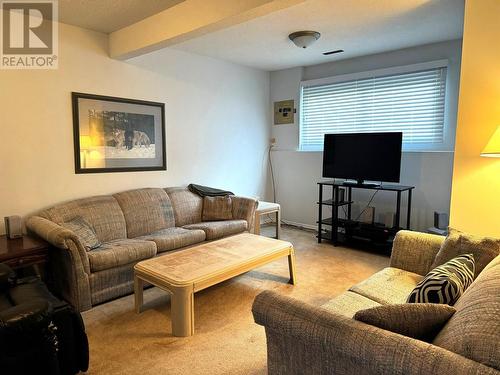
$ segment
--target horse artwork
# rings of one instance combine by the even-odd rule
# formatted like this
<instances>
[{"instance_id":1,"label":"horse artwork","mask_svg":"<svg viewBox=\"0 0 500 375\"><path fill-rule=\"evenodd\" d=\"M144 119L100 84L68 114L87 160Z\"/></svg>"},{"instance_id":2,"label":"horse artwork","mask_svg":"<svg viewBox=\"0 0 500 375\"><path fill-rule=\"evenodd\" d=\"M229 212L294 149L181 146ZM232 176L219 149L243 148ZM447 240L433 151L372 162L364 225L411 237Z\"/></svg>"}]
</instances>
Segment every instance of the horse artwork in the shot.
<instances>
[{"instance_id":1,"label":"horse artwork","mask_svg":"<svg viewBox=\"0 0 500 375\"><path fill-rule=\"evenodd\" d=\"M145 102L151 104L151 111L140 101L114 98L106 99L87 94L80 94L74 93L74 118L76 112L78 116L75 126L79 141L75 148L80 148L77 169L80 173L131 170L149 170L166 169L164 116L164 105L160 103Z\"/></svg>"}]
</instances>

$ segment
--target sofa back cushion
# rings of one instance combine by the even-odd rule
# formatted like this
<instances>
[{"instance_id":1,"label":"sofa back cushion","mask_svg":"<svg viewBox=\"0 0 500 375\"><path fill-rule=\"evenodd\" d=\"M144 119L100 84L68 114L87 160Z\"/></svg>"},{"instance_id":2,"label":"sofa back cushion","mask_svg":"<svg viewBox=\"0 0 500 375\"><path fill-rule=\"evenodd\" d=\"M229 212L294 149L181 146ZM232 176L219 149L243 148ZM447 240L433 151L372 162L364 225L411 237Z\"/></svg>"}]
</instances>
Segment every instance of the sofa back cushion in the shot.
<instances>
[{"instance_id":1,"label":"sofa back cushion","mask_svg":"<svg viewBox=\"0 0 500 375\"><path fill-rule=\"evenodd\" d=\"M433 341L434 344L473 360L494 368L500 371L500 342L499 338L500 326L500 256L497 256L481 273L478 277L465 292L455 305L456 312L450 319Z\"/></svg>"},{"instance_id":2,"label":"sofa back cushion","mask_svg":"<svg viewBox=\"0 0 500 375\"><path fill-rule=\"evenodd\" d=\"M78 217L83 218L94 230L96 235L100 242L105 242L113 240L126 238L126 224L124 216L119 204L113 196L96 196L72 201L54 206L40 213L41 216L58 224L66 223Z\"/></svg>"},{"instance_id":3,"label":"sofa back cushion","mask_svg":"<svg viewBox=\"0 0 500 375\"><path fill-rule=\"evenodd\" d=\"M165 189L171 201L173 208L175 219L175 224L179 227L190 224L202 222L202 216L203 198L196 194L190 191L185 187L171 187Z\"/></svg>"},{"instance_id":4,"label":"sofa back cushion","mask_svg":"<svg viewBox=\"0 0 500 375\"><path fill-rule=\"evenodd\" d=\"M133 238L149 234L159 230L175 226L173 209L169 198L167 194L163 189L157 188L144 188L122 192L114 195L122 210L125 218L128 238Z\"/></svg>"},{"instance_id":5,"label":"sofa back cushion","mask_svg":"<svg viewBox=\"0 0 500 375\"><path fill-rule=\"evenodd\" d=\"M500 255L500 239L476 236L459 231L453 228L449 228L449 233L436 256L431 268L435 268L460 255L465 254L473 254L475 261L475 276L479 275L486 265L490 263L496 256Z\"/></svg>"}]
</instances>

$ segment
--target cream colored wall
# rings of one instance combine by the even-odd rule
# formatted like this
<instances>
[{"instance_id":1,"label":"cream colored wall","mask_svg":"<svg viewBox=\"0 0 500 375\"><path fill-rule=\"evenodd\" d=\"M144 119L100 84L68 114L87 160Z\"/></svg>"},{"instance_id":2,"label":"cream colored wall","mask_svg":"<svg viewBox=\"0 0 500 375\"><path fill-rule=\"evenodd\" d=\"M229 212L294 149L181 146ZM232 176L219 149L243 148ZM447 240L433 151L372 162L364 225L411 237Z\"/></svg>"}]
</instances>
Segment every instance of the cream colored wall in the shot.
<instances>
[{"instance_id":1,"label":"cream colored wall","mask_svg":"<svg viewBox=\"0 0 500 375\"><path fill-rule=\"evenodd\" d=\"M264 196L266 187L265 151L269 136L269 75L265 72L175 50L160 51L125 62L110 59L107 54L107 36L61 23L59 33L60 69L53 71L0 71L0 217L16 214L25 215L56 203L76 198L149 186L160 187L180 185L195 182L232 190L239 194ZM75 175L74 170L71 95L73 91L148 100L166 103L167 171ZM3 220L0 221L0 233L4 233Z\"/></svg>"},{"instance_id":2,"label":"cream colored wall","mask_svg":"<svg viewBox=\"0 0 500 375\"><path fill-rule=\"evenodd\" d=\"M479 234L500 237L500 159L479 157L480 152L500 122L500 25L499 21L500 9L500 0L468 0L466 3L458 116L451 203L451 225L459 229Z\"/></svg>"}]
</instances>

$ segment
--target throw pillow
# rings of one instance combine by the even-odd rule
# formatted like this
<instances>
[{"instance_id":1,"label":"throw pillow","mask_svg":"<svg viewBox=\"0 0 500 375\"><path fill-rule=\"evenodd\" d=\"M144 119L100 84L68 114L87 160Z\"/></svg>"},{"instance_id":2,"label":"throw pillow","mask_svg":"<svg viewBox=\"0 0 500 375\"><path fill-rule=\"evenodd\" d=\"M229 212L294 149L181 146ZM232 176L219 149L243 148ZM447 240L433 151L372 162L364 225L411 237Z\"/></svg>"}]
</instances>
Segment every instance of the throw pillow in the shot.
<instances>
[{"instance_id":1,"label":"throw pillow","mask_svg":"<svg viewBox=\"0 0 500 375\"><path fill-rule=\"evenodd\" d=\"M459 256L432 270L417 285L410 294L407 300L408 303L432 303L453 305L474 280L474 273L475 267L474 256L471 254L465 254Z\"/></svg>"},{"instance_id":2,"label":"throw pillow","mask_svg":"<svg viewBox=\"0 0 500 375\"><path fill-rule=\"evenodd\" d=\"M202 220L205 221L230 220L233 218L232 213L232 202L231 198L228 194L227 196L216 196L214 197L204 196L203 203Z\"/></svg>"},{"instance_id":3,"label":"throw pillow","mask_svg":"<svg viewBox=\"0 0 500 375\"><path fill-rule=\"evenodd\" d=\"M98 239L95 232L93 228L83 217L78 216L67 222L62 223L61 226L73 231L80 240L84 247L88 250L92 250L97 248L102 245Z\"/></svg>"},{"instance_id":4,"label":"throw pillow","mask_svg":"<svg viewBox=\"0 0 500 375\"><path fill-rule=\"evenodd\" d=\"M449 228L449 233L435 258L431 268L435 268L462 254L473 254L475 261L475 273L474 277L477 277L487 264L491 262L494 258L500 254L500 239L497 239L485 237L480 237L467 234L452 228Z\"/></svg>"},{"instance_id":5,"label":"throw pillow","mask_svg":"<svg viewBox=\"0 0 500 375\"><path fill-rule=\"evenodd\" d=\"M420 303L415 304L405 304L383 305L359 311L354 315L355 319L380 328L403 335L417 339L426 341L430 341L436 336L447 321L457 311L453 307L442 304Z\"/></svg>"}]
</instances>

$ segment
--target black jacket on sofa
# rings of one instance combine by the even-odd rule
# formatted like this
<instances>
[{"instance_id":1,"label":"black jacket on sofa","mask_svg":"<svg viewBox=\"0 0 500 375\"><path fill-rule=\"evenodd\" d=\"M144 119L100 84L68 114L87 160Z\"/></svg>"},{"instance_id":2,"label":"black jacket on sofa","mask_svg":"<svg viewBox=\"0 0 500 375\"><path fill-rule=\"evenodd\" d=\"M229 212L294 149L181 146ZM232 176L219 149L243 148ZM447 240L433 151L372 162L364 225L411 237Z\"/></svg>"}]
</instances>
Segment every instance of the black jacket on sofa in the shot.
<instances>
[{"instance_id":1,"label":"black jacket on sofa","mask_svg":"<svg viewBox=\"0 0 500 375\"><path fill-rule=\"evenodd\" d=\"M69 305L53 296L48 290L43 282L36 278L22 283L16 283L14 272L6 265L0 263L0 373L5 374L53 374L57 375L74 374L88 369L88 343L81 315Z\"/></svg>"}]
</instances>

